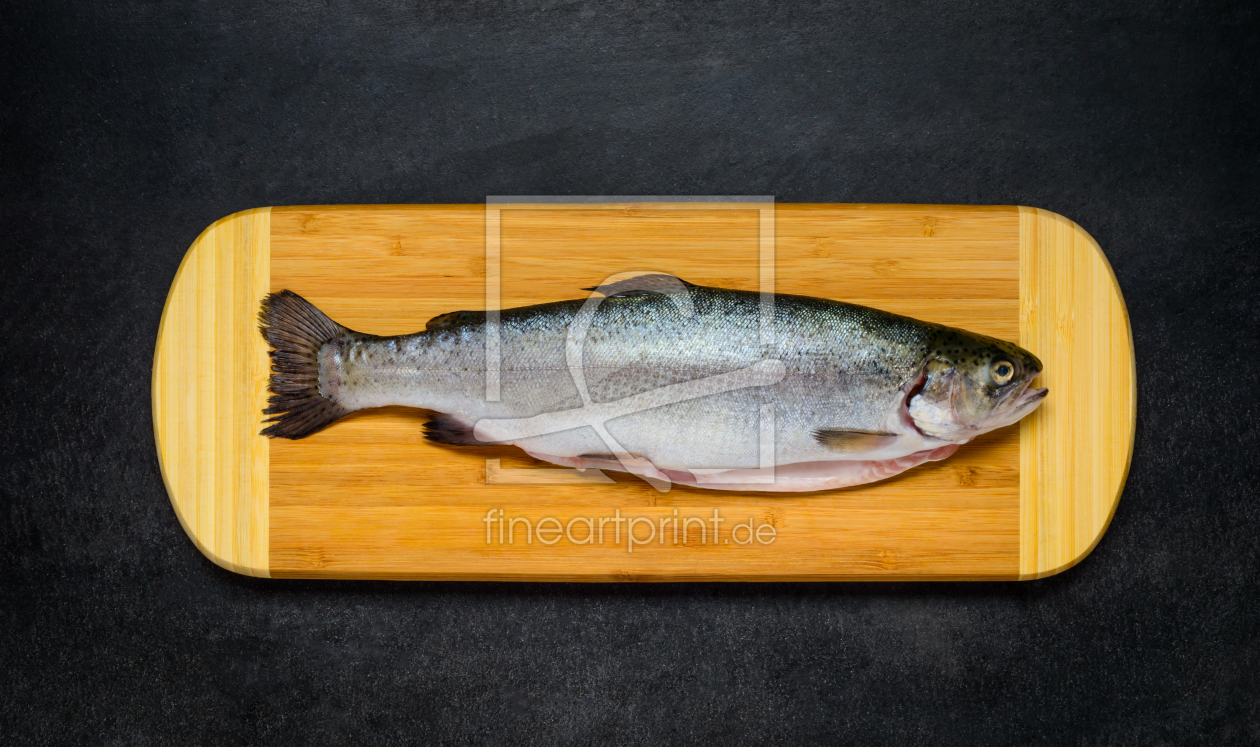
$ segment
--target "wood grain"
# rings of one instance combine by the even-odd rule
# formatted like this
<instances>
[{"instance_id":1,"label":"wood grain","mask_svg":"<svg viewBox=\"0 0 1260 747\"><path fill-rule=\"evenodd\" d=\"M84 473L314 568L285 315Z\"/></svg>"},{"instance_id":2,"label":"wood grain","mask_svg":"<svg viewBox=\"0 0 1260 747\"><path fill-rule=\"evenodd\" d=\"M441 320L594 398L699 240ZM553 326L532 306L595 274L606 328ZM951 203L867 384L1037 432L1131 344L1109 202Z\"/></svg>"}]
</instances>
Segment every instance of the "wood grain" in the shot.
<instances>
[{"instance_id":1,"label":"wood grain","mask_svg":"<svg viewBox=\"0 0 1260 747\"><path fill-rule=\"evenodd\" d=\"M256 329L258 304L269 284L270 207L240 212L214 223L197 238L183 259L166 300L155 351L152 386L152 400L155 438L164 482L182 526L204 554L224 568L248 575L269 576L268 500L269 454L267 439L258 435L260 414L265 402L269 362L265 344Z\"/></svg>"},{"instance_id":2,"label":"wood grain","mask_svg":"<svg viewBox=\"0 0 1260 747\"><path fill-rule=\"evenodd\" d=\"M430 444L421 437L422 413L400 407L357 413L302 441L217 440L222 433L246 434L241 422L211 428L203 422L239 410L189 406L215 394L175 397L177 376L159 373L172 316L202 330L198 345L244 345L252 365L266 349L253 327L230 321L234 334L204 331L226 309L220 265L202 261L180 271L168 303L155 365L154 408L167 486L190 536L228 568L217 524L193 523L218 480L176 484L168 460L220 464L244 457L265 470L262 480L253 472L251 502L227 495L209 515L255 516L261 504L268 519L241 535L266 547L238 567L278 577L578 580L720 580L1027 579L1060 569L1092 547L1114 507L1132 439L1131 408L1114 419L1084 417L1086 408L1130 402L1132 357L1122 302L1095 244L1079 229L1057 233L1061 218L1011 207L884 205L777 205L770 220L765 205L641 204L617 205L451 206L357 206L273 208L268 237L239 230L229 239L210 229L216 247L256 242L237 257L269 256L269 278L247 272L237 279L244 287L294 290L352 329L380 334L412 332L439 313L573 298L614 273L632 270L671 272L692 282L757 291L771 255L775 290L854 301L1023 343L1056 363L1042 375L1059 407L1033 425L987 434L943 462L928 464L883 483L818 494L729 493L678 486L663 494L627 474L566 473L509 448L464 449ZM640 539L652 524L666 539L632 547L625 542L583 543L584 518L635 517ZM725 531L748 520L774 534L771 542L734 543ZM549 517L578 530L549 545L532 531ZM519 519L514 541L502 542L490 512ZM224 364L203 351L169 359L182 367ZM162 425L184 434L183 452L163 445ZM698 524L716 510L722 519L720 542ZM487 247L498 268L498 291L487 292ZM249 387L239 378L234 389L260 398L258 372L251 368ZM1041 325L1066 309L1075 323L1046 332ZM1087 349L1097 354L1084 375L1072 362ZM1074 427L1094 428L1079 444L1089 455L1075 453ZM183 372L180 385L214 379ZM1064 469L1054 459L1066 449L1075 455ZM184 263L207 251L204 235ZM183 284L209 289L176 296ZM1077 255L1103 262L1103 275ZM674 535L674 520L692 519ZM249 426L256 432L260 399Z\"/></svg>"},{"instance_id":3,"label":"wood grain","mask_svg":"<svg viewBox=\"0 0 1260 747\"><path fill-rule=\"evenodd\" d=\"M970 446L948 461L919 468L886 483L820 495L729 493L677 486L663 495L638 479L610 473L614 484L487 485L487 460L499 459L500 469L556 472L515 449L459 449L430 444L421 438L422 413L400 409L358 414L304 441L271 443L272 574L310 577L632 579L1014 578L1018 575L1019 523L1018 432L1013 428ZM498 206L488 222L485 207L277 208L272 215L272 290L288 288L306 297L344 325L385 335L421 329L428 318L453 309L486 307L485 254L488 238L500 260L500 306L508 307L574 297L614 273L631 270L670 272L696 283L757 290L763 232L760 208L746 205L643 204L618 207L579 205ZM773 217L777 291L847 299L1011 339L1018 337L1019 213L1013 208L963 208L908 206L780 206ZM740 516L773 523L777 532L772 545L658 543L629 552L627 544L485 544L483 518L493 508L530 521L623 515L652 519L709 516L715 507L731 527Z\"/></svg>"},{"instance_id":4,"label":"wood grain","mask_svg":"<svg viewBox=\"0 0 1260 747\"><path fill-rule=\"evenodd\" d=\"M1110 265L1094 240L1072 221L1048 211L1020 207L1021 286L1020 344L1041 358L1046 366L1038 381L1052 393L1037 411L1021 422L1021 579L1039 578L1061 572L1083 559L1097 544L1113 516L1128 473L1134 440L1136 405L1136 376L1131 333L1124 302Z\"/></svg>"}]
</instances>

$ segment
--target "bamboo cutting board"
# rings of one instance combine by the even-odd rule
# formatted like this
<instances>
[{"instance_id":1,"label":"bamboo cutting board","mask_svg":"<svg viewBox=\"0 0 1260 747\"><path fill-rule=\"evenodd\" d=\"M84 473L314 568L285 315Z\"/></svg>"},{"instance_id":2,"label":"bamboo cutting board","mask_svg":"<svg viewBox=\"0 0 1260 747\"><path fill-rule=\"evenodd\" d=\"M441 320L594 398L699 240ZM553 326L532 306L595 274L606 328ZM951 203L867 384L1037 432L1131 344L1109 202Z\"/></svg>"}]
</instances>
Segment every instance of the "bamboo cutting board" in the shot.
<instances>
[{"instance_id":1,"label":"bamboo cutting board","mask_svg":"<svg viewBox=\"0 0 1260 747\"><path fill-rule=\"evenodd\" d=\"M163 477L180 522L201 551L221 566L241 573L273 577L623 581L731 580L1032 579L1061 572L1087 555L1102 537L1120 497L1132 451L1136 394L1133 350L1125 303L1098 244L1073 222L1047 211L1022 207L625 203L560 205L342 206L259 208L216 221L193 243L177 273L164 309L153 365L153 417ZM385 335L418 331L430 317L453 310L516 306L579 297L614 273L633 270L668 272L694 283L846 300L1019 342L1047 366L1035 385L1051 389L1047 402L1017 426L984 435L945 461L926 464L882 483L819 493L737 493L676 486L662 493L632 475L564 470L533 460L513 447L459 448L431 444L422 438L423 414L403 408L360 411L303 441L269 440L258 435L268 376L267 347L255 328L259 302L266 291L293 290L351 329Z\"/></svg>"}]
</instances>

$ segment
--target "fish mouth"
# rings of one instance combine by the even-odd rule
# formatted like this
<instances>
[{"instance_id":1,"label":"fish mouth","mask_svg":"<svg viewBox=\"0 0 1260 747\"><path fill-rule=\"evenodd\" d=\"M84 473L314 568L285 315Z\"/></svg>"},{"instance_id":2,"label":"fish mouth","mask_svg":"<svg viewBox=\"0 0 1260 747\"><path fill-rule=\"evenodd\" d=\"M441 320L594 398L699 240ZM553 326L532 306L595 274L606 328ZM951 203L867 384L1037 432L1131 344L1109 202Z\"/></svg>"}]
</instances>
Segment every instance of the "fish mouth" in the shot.
<instances>
[{"instance_id":1,"label":"fish mouth","mask_svg":"<svg viewBox=\"0 0 1260 747\"><path fill-rule=\"evenodd\" d=\"M1008 397L1003 404L994 409L990 418L971 426L971 430L981 432L988 432L1011 425L1019 421L1038 407L1048 394L1048 388L1032 388L1025 384L1024 390Z\"/></svg>"},{"instance_id":2,"label":"fish mouth","mask_svg":"<svg viewBox=\"0 0 1260 747\"><path fill-rule=\"evenodd\" d=\"M1031 403L1039 401L1048 394L1048 388L1031 388L1032 381L1041 373L1039 368L1024 377L1023 383L1005 394L996 405L995 411L1015 412Z\"/></svg>"},{"instance_id":3,"label":"fish mouth","mask_svg":"<svg viewBox=\"0 0 1260 747\"><path fill-rule=\"evenodd\" d=\"M1017 397L1012 404L1013 411L1021 411L1030 406L1038 403L1048 395L1048 387L1037 388L1027 387L1024 392Z\"/></svg>"},{"instance_id":4,"label":"fish mouth","mask_svg":"<svg viewBox=\"0 0 1260 747\"><path fill-rule=\"evenodd\" d=\"M1012 399L1008 408L1004 408L1005 411L1000 418L1003 425L1008 425L1018 421L1038 407L1048 394L1048 388L1033 388L1026 385L1024 391Z\"/></svg>"}]
</instances>

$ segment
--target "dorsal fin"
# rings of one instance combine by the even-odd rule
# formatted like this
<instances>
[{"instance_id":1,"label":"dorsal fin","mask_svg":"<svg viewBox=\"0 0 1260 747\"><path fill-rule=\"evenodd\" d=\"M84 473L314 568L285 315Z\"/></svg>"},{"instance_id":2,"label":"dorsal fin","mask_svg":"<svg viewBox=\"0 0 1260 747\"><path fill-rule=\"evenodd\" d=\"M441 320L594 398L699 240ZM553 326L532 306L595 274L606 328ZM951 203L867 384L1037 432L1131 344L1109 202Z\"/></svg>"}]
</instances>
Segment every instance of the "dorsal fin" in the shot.
<instances>
[{"instance_id":1,"label":"dorsal fin","mask_svg":"<svg viewBox=\"0 0 1260 747\"><path fill-rule=\"evenodd\" d=\"M461 310L438 315L429 320L426 324L425 330L456 328L465 324L485 321L485 311L477 311Z\"/></svg>"},{"instance_id":2,"label":"dorsal fin","mask_svg":"<svg viewBox=\"0 0 1260 747\"><path fill-rule=\"evenodd\" d=\"M638 276L599 286L587 287L582 290L601 292L605 297L614 298L653 295L662 295L697 287L693 284L669 274L658 273Z\"/></svg>"}]
</instances>

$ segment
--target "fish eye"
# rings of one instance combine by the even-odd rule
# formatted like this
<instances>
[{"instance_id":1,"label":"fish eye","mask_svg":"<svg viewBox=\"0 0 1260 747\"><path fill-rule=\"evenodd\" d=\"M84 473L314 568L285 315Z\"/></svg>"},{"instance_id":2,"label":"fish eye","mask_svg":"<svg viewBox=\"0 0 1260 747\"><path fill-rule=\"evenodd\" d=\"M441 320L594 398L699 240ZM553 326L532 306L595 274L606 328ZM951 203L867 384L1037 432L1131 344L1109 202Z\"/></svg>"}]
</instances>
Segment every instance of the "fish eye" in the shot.
<instances>
[{"instance_id":1,"label":"fish eye","mask_svg":"<svg viewBox=\"0 0 1260 747\"><path fill-rule=\"evenodd\" d=\"M990 369L990 375L993 382L1000 386L1009 383L1013 376L1015 371L1013 364L1004 360L1000 360L993 363Z\"/></svg>"}]
</instances>

